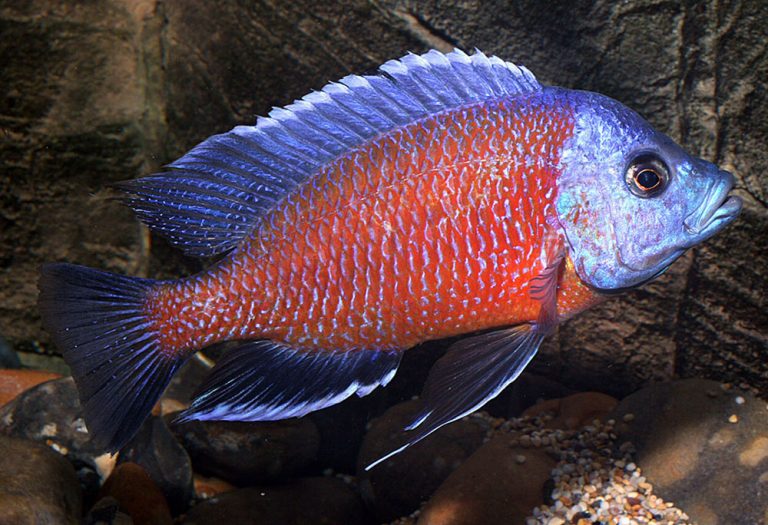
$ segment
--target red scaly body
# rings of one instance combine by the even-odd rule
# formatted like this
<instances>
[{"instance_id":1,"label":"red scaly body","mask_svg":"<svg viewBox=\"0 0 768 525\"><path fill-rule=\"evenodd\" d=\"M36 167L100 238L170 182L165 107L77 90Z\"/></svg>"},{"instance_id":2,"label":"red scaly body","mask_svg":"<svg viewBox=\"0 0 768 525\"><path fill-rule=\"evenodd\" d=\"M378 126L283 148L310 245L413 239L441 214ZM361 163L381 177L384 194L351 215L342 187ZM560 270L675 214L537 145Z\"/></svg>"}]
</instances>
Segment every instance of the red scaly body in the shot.
<instances>
[{"instance_id":1,"label":"red scaly body","mask_svg":"<svg viewBox=\"0 0 768 525\"><path fill-rule=\"evenodd\" d=\"M530 296L528 283L542 271L561 237L552 222L561 147L574 130L569 106L544 104L534 97L503 99L470 105L424 119L374 139L336 160L270 213L238 251L207 272L162 286L153 293L147 307L166 352L186 352L226 339L266 338L308 350L405 349L421 341L537 319L541 304ZM559 317L568 317L594 303L596 296L576 277L571 264L566 264L558 296Z\"/></svg>"}]
</instances>

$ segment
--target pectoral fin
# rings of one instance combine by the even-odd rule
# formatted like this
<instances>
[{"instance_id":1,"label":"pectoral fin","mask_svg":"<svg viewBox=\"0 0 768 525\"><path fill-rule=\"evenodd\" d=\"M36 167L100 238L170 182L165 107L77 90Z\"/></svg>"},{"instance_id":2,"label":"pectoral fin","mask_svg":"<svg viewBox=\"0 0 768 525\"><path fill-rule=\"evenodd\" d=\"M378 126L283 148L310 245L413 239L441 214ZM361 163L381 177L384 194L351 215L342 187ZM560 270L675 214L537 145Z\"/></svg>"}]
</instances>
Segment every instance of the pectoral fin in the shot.
<instances>
[{"instance_id":1,"label":"pectoral fin","mask_svg":"<svg viewBox=\"0 0 768 525\"><path fill-rule=\"evenodd\" d=\"M367 466L367 470L425 438L439 428L477 410L515 380L534 356L546 334L542 333L532 324L525 324L508 329L500 330L461 340L450 348L446 355L437 361L430 372L421 396L426 409L405 429L410 431L407 443Z\"/></svg>"},{"instance_id":2,"label":"pectoral fin","mask_svg":"<svg viewBox=\"0 0 768 525\"><path fill-rule=\"evenodd\" d=\"M553 331L557 323L556 304L556 295L563 255L558 255L530 284L531 296L541 302L542 307L536 321L463 339L452 346L444 356L436 362L429 374L421 397L425 408L413 422L406 427L408 440L405 444L367 466L367 470L420 441L441 427L477 410L495 397L518 377L534 356L545 337Z\"/></svg>"}]
</instances>

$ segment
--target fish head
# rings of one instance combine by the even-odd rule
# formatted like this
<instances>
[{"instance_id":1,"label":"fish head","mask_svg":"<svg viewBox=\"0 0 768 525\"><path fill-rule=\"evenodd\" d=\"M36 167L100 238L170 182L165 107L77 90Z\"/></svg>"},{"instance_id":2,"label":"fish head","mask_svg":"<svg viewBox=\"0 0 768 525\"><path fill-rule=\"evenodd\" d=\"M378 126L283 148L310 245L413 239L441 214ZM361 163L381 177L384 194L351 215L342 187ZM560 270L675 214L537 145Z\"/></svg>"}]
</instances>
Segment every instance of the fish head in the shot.
<instances>
[{"instance_id":1,"label":"fish head","mask_svg":"<svg viewBox=\"0 0 768 525\"><path fill-rule=\"evenodd\" d=\"M729 196L735 177L711 163L689 154L666 135L656 130L634 111L607 97L592 93L572 92L574 112L574 132L564 146L560 161L556 206L557 219L567 238L569 253L579 277L590 286L603 292L614 292L642 284L661 274L688 249L710 238L732 222L739 214L742 204L739 197Z\"/></svg>"}]
</instances>

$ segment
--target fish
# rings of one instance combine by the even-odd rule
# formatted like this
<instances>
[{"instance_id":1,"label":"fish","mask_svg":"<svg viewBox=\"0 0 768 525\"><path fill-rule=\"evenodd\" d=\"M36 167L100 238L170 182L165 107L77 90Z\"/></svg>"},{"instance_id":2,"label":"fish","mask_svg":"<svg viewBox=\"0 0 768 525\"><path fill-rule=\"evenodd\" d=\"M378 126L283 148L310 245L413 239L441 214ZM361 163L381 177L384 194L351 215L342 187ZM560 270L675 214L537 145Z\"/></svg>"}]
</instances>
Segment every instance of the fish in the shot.
<instances>
[{"instance_id":1,"label":"fish","mask_svg":"<svg viewBox=\"0 0 768 525\"><path fill-rule=\"evenodd\" d=\"M690 154L628 107L602 94L541 85L529 70L481 52L431 51L385 62L373 75L350 75L248 124L208 138L159 173L118 183L119 198L152 230L189 255L218 258L207 270L171 281L124 276L67 263L44 264L39 281L39 309L44 326L71 369L93 442L113 453L130 441L180 366L199 350L228 340L234 346L216 363L179 420L270 421L302 416L386 385L397 371L403 352L427 340L461 336L431 368L423 389L420 412L405 429L406 443L366 467L371 468L482 406L517 378L558 325L606 298L654 279L690 248L712 237L736 219L743 203L732 191L734 175Z\"/></svg>"}]
</instances>

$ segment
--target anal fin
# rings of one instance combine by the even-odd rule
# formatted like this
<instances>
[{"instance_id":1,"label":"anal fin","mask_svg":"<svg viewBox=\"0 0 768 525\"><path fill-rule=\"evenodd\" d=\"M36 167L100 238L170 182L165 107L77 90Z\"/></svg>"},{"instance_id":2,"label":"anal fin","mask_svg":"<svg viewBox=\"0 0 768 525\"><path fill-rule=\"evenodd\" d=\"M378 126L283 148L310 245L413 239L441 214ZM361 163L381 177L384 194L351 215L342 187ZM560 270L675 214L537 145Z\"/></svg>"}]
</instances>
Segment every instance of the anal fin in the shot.
<instances>
[{"instance_id":1,"label":"anal fin","mask_svg":"<svg viewBox=\"0 0 768 525\"><path fill-rule=\"evenodd\" d=\"M218 362L194 398L190 407L179 416L180 420L195 420L270 421L302 416L306 414L340 402L353 394L364 396L377 387L386 385L394 375L400 362L401 352L379 350L333 351L305 351L274 342L262 340L245 342L229 352Z\"/></svg>"}]
</instances>

